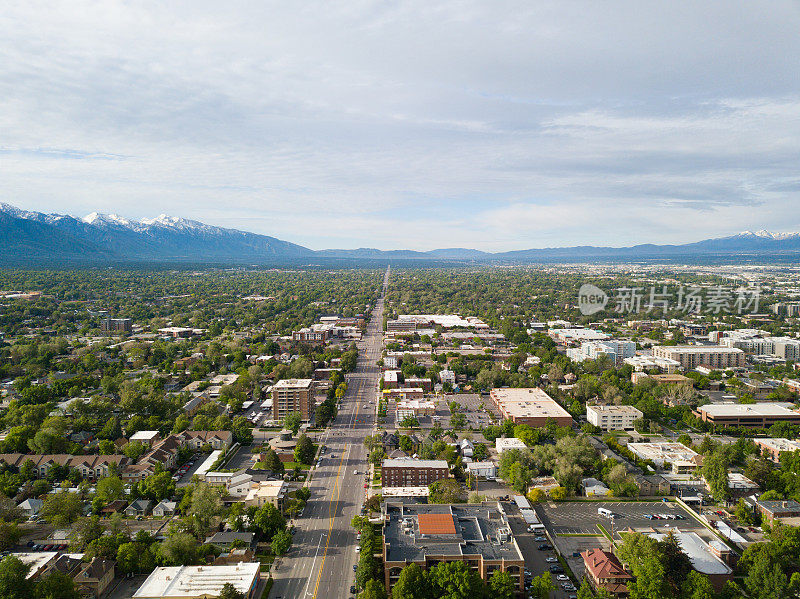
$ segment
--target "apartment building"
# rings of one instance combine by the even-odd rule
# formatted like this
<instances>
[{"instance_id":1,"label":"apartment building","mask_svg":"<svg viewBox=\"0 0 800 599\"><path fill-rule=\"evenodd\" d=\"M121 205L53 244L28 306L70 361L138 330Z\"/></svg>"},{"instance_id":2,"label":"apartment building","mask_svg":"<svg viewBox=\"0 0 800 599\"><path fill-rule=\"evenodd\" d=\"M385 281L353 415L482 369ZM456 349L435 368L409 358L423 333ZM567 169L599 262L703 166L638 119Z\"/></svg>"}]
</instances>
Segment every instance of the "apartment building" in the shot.
<instances>
[{"instance_id":1,"label":"apartment building","mask_svg":"<svg viewBox=\"0 0 800 599\"><path fill-rule=\"evenodd\" d=\"M746 366L746 356L744 351L738 348L712 345L711 346L677 345L675 346L657 346L653 348L653 356L659 358L666 358L677 361L684 369L693 369L699 366L705 366L714 369L725 369Z\"/></svg>"},{"instance_id":2,"label":"apartment building","mask_svg":"<svg viewBox=\"0 0 800 599\"><path fill-rule=\"evenodd\" d=\"M131 318L106 318L100 322L101 331L106 332L132 332L133 323Z\"/></svg>"},{"instance_id":3,"label":"apartment building","mask_svg":"<svg viewBox=\"0 0 800 599\"><path fill-rule=\"evenodd\" d=\"M786 422L800 425L800 412L790 409L792 404L777 402L763 402L765 403L745 404L723 403L700 406L693 412L695 416L706 422L721 426L756 428L766 428L779 422Z\"/></svg>"},{"instance_id":4,"label":"apartment building","mask_svg":"<svg viewBox=\"0 0 800 599\"><path fill-rule=\"evenodd\" d=\"M634 428L634 421L643 417L643 413L635 407L626 405L617 406L613 405L587 405L586 412L587 421L591 424L606 431L621 430L630 430Z\"/></svg>"},{"instance_id":5,"label":"apartment building","mask_svg":"<svg viewBox=\"0 0 800 599\"><path fill-rule=\"evenodd\" d=\"M311 379L284 379L277 382L271 389L273 404L273 420L283 420L287 414L295 412L299 413L304 421L310 420L315 412L314 381Z\"/></svg>"},{"instance_id":6,"label":"apartment building","mask_svg":"<svg viewBox=\"0 0 800 599\"><path fill-rule=\"evenodd\" d=\"M447 479L450 475L449 468L445 460L430 460L404 459L386 459L382 461L381 479L383 487L426 486L438 480Z\"/></svg>"},{"instance_id":7,"label":"apartment building","mask_svg":"<svg viewBox=\"0 0 800 599\"><path fill-rule=\"evenodd\" d=\"M571 415L544 391L538 388L501 388L491 390L490 397L502 414L504 418L509 419L516 424L527 424L532 427L543 427L552 421L561 426L570 426L574 423Z\"/></svg>"},{"instance_id":8,"label":"apartment building","mask_svg":"<svg viewBox=\"0 0 800 599\"><path fill-rule=\"evenodd\" d=\"M636 351L636 344L632 341L611 340L583 342L579 348L568 348L566 353L569 358L576 362L581 362L585 360L594 360L605 357L612 361L615 365L621 365L625 359L633 357Z\"/></svg>"},{"instance_id":9,"label":"apartment building","mask_svg":"<svg viewBox=\"0 0 800 599\"><path fill-rule=\"evenodd\" d=\"M524 591L524 558L511 530L506 514L498 503L433 505L387 501L382 506L384 524L383 529L383 555L385 588L389 591L397 581L404 567L413 562L421 568L427 569L443 562L463 562L487 582L495 571L508 572L520 596Z\"/></svg>"}]
</instances>

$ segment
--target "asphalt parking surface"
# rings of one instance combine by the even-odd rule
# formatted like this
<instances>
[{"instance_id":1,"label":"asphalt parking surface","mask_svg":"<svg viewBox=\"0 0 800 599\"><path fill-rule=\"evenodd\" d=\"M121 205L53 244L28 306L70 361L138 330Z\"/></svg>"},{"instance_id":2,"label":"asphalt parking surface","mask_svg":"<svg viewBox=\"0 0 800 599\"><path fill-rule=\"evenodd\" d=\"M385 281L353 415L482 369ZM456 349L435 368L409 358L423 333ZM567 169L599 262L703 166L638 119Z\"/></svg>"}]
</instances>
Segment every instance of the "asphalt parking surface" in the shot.
<instances>
[{"instance_id":1,"label":"asphalt parking surface","mask_svg":"<svg viewBox=\"0 0 800 599\"><path fill-rule=\"evenodd\" d=\"M611 532L611 519L598 514L598 508L606 508L614 513L614 532L624 529L653 529L661 531L667 528L683 530L695 530L703 527L683 507L674 502L630 502L599 501L595 502L571 502L540 504L536 510L542 522L553 535L598 534L598 524L602 525L607 531ZM644 516L659 513L681 515L683 519L669 519L651 520Z\"/></svg>"}]
</instances>

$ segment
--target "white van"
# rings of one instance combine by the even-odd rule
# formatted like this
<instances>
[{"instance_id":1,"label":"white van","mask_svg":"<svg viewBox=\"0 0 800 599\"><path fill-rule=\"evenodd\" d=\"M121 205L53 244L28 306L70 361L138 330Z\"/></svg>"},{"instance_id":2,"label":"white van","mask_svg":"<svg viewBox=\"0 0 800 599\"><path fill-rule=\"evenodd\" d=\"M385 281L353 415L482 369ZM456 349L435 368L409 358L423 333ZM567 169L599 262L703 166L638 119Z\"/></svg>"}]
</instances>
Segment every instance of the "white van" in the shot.
<instances>
[{"instance_id":1,"label":"white van","mask_svg":"<svg viewBox=\"0 0 800 599\"><path fill-rule=\"evenodd\" d=\"M598 511L598 515L610 518L614 516L613 512L605 508L598 508L597 513Z\"/></svg>"}]
</instances>

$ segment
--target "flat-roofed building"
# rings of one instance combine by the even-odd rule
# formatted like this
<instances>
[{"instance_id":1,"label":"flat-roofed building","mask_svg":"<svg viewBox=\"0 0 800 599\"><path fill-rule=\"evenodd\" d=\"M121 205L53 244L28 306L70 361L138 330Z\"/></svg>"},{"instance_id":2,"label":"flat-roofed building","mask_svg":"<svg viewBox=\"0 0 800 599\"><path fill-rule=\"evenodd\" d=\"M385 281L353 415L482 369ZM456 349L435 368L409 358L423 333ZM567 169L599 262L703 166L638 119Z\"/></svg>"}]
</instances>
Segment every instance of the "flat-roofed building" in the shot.
<instances>
[{"instance_id":1,"label":"flat-roofed building","mask_svg":"<svg viewBox=\"0 0 800 599\"><path fill-rule=\"evenodd\" d=\"M484 461L480 462L470 462L466 464L467 473L473 476L479 477L492 478L497 476L497 464L490 461Z\"/></svg>"},{"instance_id":2,"label":"flat-roofed building","mask_svg":"<svg viewBox=\"0 0 800 599\"><path fill-rule=\"evenodd\" d=\"M406 486L404 487L383 487L381 490L381 494L384 500L404 498L405 499L415 499L420 500L425 499L430 495L430 490L428 486Z\"/></svg>"},{"instance_id":3,"label":"flat-roofed building","mask_svg":"<svg viewBox=\"0 0 800 599\"><path fill-rule=\"evenodd\" d=\"M671 374L676 372L681 366L680 362L667 358L661 358L653 356L641 355L637 355L623 359L624 364L630 365L638 372L656 368L665 373Z\"/></svg>"},{"instance_id":4,"label":"flat-roofed building","mask_svg":"<svg viewBox=\"0 0 800 599\"><path fill-rule=\"evenodd\" d=\"M571 415L542 389L534 387L535 388L507 388L493 389L490 394L492 400L505 418L510 420L516 424L526 424L532 427L545 427L551 420L560 426L570 426L574 423Z\"/></svg>"},{"instance_id":5,"label":"flat-roofed building","mask_svg":"<svg viewBox=\"0 0 800 599\"><path fill-rule=\"evenodd\" d=\"M384 395L388 398L398 401L405 400L419 400L423 398L425 393L422 388L407 388L386 389L384 391Z\"/></svg>"},{"instance_id":6,"label":"flat-roofed building","mask_svg":"<svg viewBox=\"0 0 800 599\"><path fill-rule=\"evenodd\" d=\"M674 473L678 474L696 471L698 465L696 458L699 455L691 449L680 443L674 442L667 442L663 443L628 443L627 447L634 455L643 460L647 460L651 461L660 468L664 468L666 464L670 464Z\"/></svg>"},{"instance_id":7,"label":"flat-roofed building","mask_svg":"<svg viewBox=\"0 0 800 599\"><path fill-rule=\"evenodd\" d=\"M779 520L785 518L795 518L800 517L800 503L794 500L772 500L762 501L760 500L756 502L756 507L762 515L772 525L775 520Z\"/></svg>"},{"instance_id":8,"label":"flat-roofed building","mask_svg":"<svg viewBox=\"0 0 800 599\"><path fill-rule=\"evenodd\" d=\"M746 404L722 403L700 406L694 412L695 416L706 422L719 426L743 427L748 428L767 428L772 425L781 422L787 422L791 424L800 425L800 412L788 408L793 404L779 402L762 402L764 403Z\"/></svg>"},{"instance_id":9,"label":"flat-roofed building","mask_svg":"<svg viewBox=\"0 0 800 599\"><path fill-rule=\"evenodd\" d=\"M133 599L205 599L218 596L225 584L230 584L248 599L255 597L260 577L260 562L245 562L229 565L215 565L164 567L156 568L133 595Z\"/></svg>"},{"instance_id":10,"label":"flat-roofed building","mask_svg":"<svg viewBox=\"0 0 800 599\"><path fill-rule=\"evenodd\" d=\"M495 440L495 446L499 455L506 451L512 449L527 449L527 445L521 440L514 437L500 437Z\"/></svg>"},{"instance_id":11,"label":"flat-roofed building","mask_svg":"<svg viewBox=\"0 0 800 599\"><path fill-rule=\"evenodd\" d=\"M271 389L273 404L273 420L282 420L289 414L295 412L299 413L304 421L310 420L315 411L314 381L310 379L284 379L277 382Z\"/></svg>"},{"instance_id":12,"label":"flat-roofed building","mask_svg":"<svg viewBox=\"0 0 800 599\"><path fill-rule=\"evenodd\" d=\"M131 318L108 318L101 321L101 331L106 332L132 332L133 323Z\"/></svg>"},{"instance_id":13,"label":"flat-roofed building","mask_svg":"<svg viewBox=\"0 0 800 599\"><path fill-rule=\"evenodd\" d=\"M383 373L383 389L393 389L399 387L400 375L401 374L399 370L388 370Z\"/></svg>"},{"instance_id":14,"label":"flat-roofed building","mask_svg":"<svg viewBox=\"0 0 800 599\"><path fill-rule=\"evenodd\" d=\"M386 501L382 506L384 523L383 530L383 554L385 587L389 591L397 581L403 568L410 563L416 563L420 568L427 569L439 563L462 561L483 579L487 582L495 571L508 572L519 594L524 593L524 558L511 530L506 514L498 503L468 504L447 504L435 505Z\"/></svg>"},{"instance_id":15,"label":"flat-roofed building","mask_svg":"<svg viewBox=\"0 0 800 599\"><path fill-rule=\"evenodd\" d=\"M753 438L754 443L762 450L762 455L766 452L773 461L778 462L780 458L780 454L784 452L792 452L800 450L800 440L793 440L782 438Z\"/></svg>"},{"instance_id":16,"label":"flat-roofed building","mask_svg":"<svg viewBox=\"0 0 800 599\"><path fill-rule=\"evenodd\" d=\"M435 412L435 405L433 401L428 401L416 399L398 401L396 407L396 417L398 421L402 421L406 416L432 416Z\"/></svg>"},{"instance_id":17,"label":"flat-roofed building","mask_svg":"<svg viewBox=\"0 0 800 599\"><path fill-rule=\"evenodd\" d=\"M695 532L672 531L682 552L688 557L693 569L709 578L716 590L721 590L727 581L733 578L733 569L722 559L721 554L728 554L727 547L719 541L707 542ZM664 540L667 535L662 533L650 533L648 536L658 541Z\"/></svg>"},{"instance_id":18,"label":"flat-roofed building","mask_svg":"<svg viewBox=\"0 0 800 599\"><path fill-rule=\"evenodd\" d=\"M450 474L448 465L445 460L433 460L401 459L386 459L382 461L381 479L383 487L400 487L429 485L435 481L448 478Z\"/></svg>"},{"instance_id":19,"label":"flat-roofed building","mask_svg":"<svg viewBox=\"0 0 800 599\"><path fill-rule=\"evenodd\" d=\"M243 501L245 505L250 506L261 507L268 503L282 511L284 507L284 503L288 490L288 486L286 482L282 480L273 480L269 481L252 482Z\"/></svg>"},{"instance_id":20,"label":"flat-roofed building","mask_svg":"<svg viewBox=\"0 0 800 599\"><path fill-rule=\"evenodd\" d=\"M719 346L675 345L677 346L657 346L653 348L653 356L675 360L680 363L683 368L692 369L698 366L704 366L716 369L725 369L746 366L746 353L738 348Z\"/></svg>"},{"instance_id":21,"label":"flat-roofed building","mask_svg":"<svg viewBox=\"0 0 800 599\"><path fill-rule=\"evenodd\" d=\"M620 430L629 430L634 428L634 421L643 417L643 413L635 407L626 405L614 406L616 405L588 405L586 409L587 420L590 424L607 431Z\"/></svg>"},{"instance_id":22,"label":"flat-roofed building","mask_svg":"<svg viewBox=\"0 0 800 599\"><path fill-rule=\"evenodd\" d=\"M586 360L595 360L602 357L606 357L616 365L621 365L624 359L629 358L634 356L636 349L636 343L632 341L608 339L604 341L593 341L583 342L579 348L571 348L567 349L567 357L574 361L579 362Z\"/></svg>"},{"instance_id":23,"label":"flat-roofed building","mask_svg":"<svg viewBox=\"0 0 800 599\"><path fill-rule=\"evenodd\" d=\"M580 328L552 328L547 332L553 339L561 343L579 343L591 341L602 341L611 337L606 333L592 329Z\"/></svg>"}]
</instances>

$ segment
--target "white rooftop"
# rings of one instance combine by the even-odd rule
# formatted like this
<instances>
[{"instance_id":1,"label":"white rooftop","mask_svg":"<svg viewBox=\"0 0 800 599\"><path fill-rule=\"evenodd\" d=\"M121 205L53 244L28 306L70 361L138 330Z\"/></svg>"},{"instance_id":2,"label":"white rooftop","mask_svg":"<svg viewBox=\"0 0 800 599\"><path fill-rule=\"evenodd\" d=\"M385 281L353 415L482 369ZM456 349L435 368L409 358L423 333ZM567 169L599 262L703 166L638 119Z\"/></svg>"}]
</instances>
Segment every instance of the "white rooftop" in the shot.
<instances>
[{"instance_id":1,"label":"white rooftop","mask_svg":"<svg viewBox=\"0 0 800 599\"><path fill-rule=\"evenodd\" d=\"M146 441L148 442L155 438L159 433L159 431L138 431L130 437L129 441L139 441L143 442Z\"/></svg>"},{"instance_id":2,"label":"white rooftop","mask_svg":"<svg viewBox=\"0 0 800 599\"><path fill-rule=\"evenodd\" d=\"M400 467L423 468L447 468L448 466L446 460L430 460L408 459L404 459L385 459L382 463L382 467Z\"/></svg>"},{"instance_id":3,"label":"white rooftop","mask_svg":"<svg viewBox=\"0 0 800 599\"><path fill-rule=\"evenodd\" d=\"M761 402L763 403L747 404L723 403L709 404L697 408L698 410L713 416L738 416L743 415L766 416L791 416L796 417L798 412L788 409L794 404L783 402Z\"/></svg>"},{"instance_id":4,"label":"white rooftop","mask_svg":"<svg viewBox=\"0 0 800 599\"><path fill-rule=\"evenodd\" d=\"M513 449L526 449L527 447L523 441L514 437L509 438L497 438L495 441L495 445L499 453L501 453L506 450Z\"/></svg>"},{"instance_id":5,"label":"white rooftop","mask_svg":"<svg viewBox=\"0 0 800 599\"><path fill-rule=\"evenodd\" d=\"M707 575L718 574L729 574L733 570L711 552L709 544L706 542L694 532L679 532L673 531L683 552L687 555L693 568L699 572ZM659 533L651 533L649 536L659 541L664 539L667 535Z\"/></svg>"},{"instance_id":6,"label":"white rooftop","mask_svg":"<svg viewBox=\"0 0 800 599\"><path fill-rule=\"evenodd\" d=\"M243 562L235 565L213 566L192 566L164 567L156 568L134 594L132 599L193 598L207 596L217 596L226 583L233 585L236 590L248 596L259 572L260 562Z\"/></svg>"},{"instance_id":7,"label":"white rooftop","mask_svg":"<svg viewBox=\"0 0 800 599\"><path fill-rule=\"evenodd\" d=\"M429 497L429 487L425 486L409 486L407 487L383 487L381 491L383 498L392 497Z\"/></svg>"},{"instance_id":8,"label":"white rooftop","mask_svg":"<svg viewBox=\"0 0 800 599\"><path fill-rule=\"evenodd\" d=\"M273 387L273 389L291 388L291 389L304 388L310 387L313 383L312 379L282 379L277 382Z\"/></svg>"}]
</instances>

